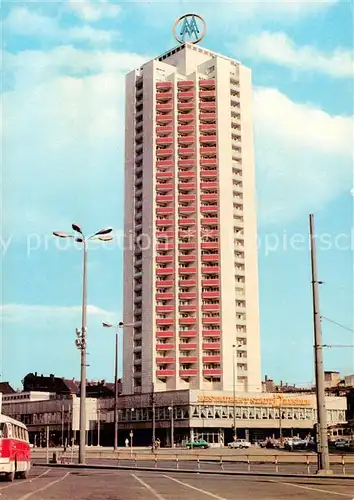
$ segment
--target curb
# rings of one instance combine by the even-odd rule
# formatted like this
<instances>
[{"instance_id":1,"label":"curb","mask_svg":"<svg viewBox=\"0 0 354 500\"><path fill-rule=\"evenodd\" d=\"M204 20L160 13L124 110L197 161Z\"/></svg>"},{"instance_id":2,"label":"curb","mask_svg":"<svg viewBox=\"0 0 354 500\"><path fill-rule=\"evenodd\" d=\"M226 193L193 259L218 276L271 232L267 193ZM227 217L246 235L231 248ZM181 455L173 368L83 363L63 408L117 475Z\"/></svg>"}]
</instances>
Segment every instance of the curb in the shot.
<instances>
[{"instance_id":1,"label":"curb","mask_svg":"<svg viewBox=\"0 0 354 500\"><path fill-rule=\"evenodd\" d=\"M32 466L37 467L50 467L54 468L77 469L106 470L130 470L150 472L182 473L195 474L219 475L228 476L249 476L295 478L312 478L329 479L354 480L354 475L339 475L333 474L329 475L315 474L293 474L275 473L259 472L237 471L222 471L200 470L161 468L143 467L123 466L103 465L69 464L33 463Z\"/></svg>"}]
</instances>

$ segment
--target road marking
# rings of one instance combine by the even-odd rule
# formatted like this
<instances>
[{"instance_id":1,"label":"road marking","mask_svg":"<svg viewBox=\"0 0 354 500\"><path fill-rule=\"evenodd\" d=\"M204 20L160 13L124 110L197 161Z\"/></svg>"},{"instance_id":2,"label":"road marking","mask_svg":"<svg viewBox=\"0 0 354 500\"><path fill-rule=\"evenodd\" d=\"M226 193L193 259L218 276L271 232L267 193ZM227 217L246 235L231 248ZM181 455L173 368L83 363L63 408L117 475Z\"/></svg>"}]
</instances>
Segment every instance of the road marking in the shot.
<instances>
[{"instance_id":1,"label":"road marking","mask_svg":"<svg viewBox=\"0 0 354 500\"><path fill-rule=\"evenodd\" d=\"M58 479L51 482L43 487L40 488L34 491L28 493L19 498L18 500L26 500L35 494L39 493L44 491L53 485L63 480L70 475L70 472L67 472L65 475Z\"/></svg>"},{"instance_id":2,"label":"road marking","mask_svg":"<svg viewBox=\"0 0 354 500\"><path fill-rule=\"evenodd\" d=\"M132 476L133 477L139 482L151 493L159 500L167 500L155 490L148 484L146 483L140 478L134 474L131 474ZM20 500L22 500L21 498Z\"/></svg>"},{"instance_id":3,"label":"road marking","mask_svg":"<svg viewBox=\"0 0 354 500\"><path fill-rule=\"evenodd\" d=\"M327 490L311 487L301 485L293 483L283 482L278 481L274 480L270 480L271 482L278 483L290 486L297 488L301 488L302 489L315 491L323 493L328 493L332 495L342 496L348 498L352 499L352 494L348 494Z\"/></svg>"},{"instance_id":4,"label":"road marking","mask_svg":"<svg viewBox=\"0 0 354 500\"><path fill-rule=\"evenodd\" d=\"M0 491L5 489L19 485L22 485L26 483L30 483L42 477L47 474L51 470L49 469L48 469L41 474L32 478L26 479L28 480L17 481L6 486L0 488Z\"/></svg>"},{"instance_id":5,"label":"road marking","mask_svg":"<svg viewBox=\"0 0 354 500\"><path fill-rule=\"evenodd\" d=\"M163 476L182 485L199 492L216 499L219 500L227 500L226 498L219 496L208 491L206 491L191 485L178 480L167 475L165 475Z\"/></svg>"}]
</instances>

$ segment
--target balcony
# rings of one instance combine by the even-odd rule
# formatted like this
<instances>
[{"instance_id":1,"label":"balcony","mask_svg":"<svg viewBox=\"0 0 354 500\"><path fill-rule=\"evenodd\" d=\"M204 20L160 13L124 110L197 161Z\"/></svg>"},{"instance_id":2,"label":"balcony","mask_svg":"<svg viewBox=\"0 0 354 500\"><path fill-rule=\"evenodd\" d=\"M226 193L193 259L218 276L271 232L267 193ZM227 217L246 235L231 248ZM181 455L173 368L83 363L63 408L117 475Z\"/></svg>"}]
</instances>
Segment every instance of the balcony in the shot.
<instances>
[{"instance_id":1,"label":"balcony","mask_svg":"<svg viewBox=\"0 0 354 500\"><path fill-rule=\"evenodd\" d=\"M191 250L196 249L196 242L183 242L178 244L178 249L181 250Z\"/></svg>"},{"instance_id":2,"label":"balcony","mask_svg":"<svg viewBox=\"0 0 354 500\"><path fill-rule=\"evenodd\" d=\"M184 114L178 114L177 118L179 122L183 123L187 123L192 121L195 119L195 115L196 114L192 113Z\"/></svg>"},{"instance_id":3,"label":"balcony","mask_svg":"<svg viewBox=\"0 0 354 500\"><path fill-rule=\"evenodd\" d=\"M182 364L189 364L196 363L198 361L198 357L194 356L180 356L179 359L179 363Z\"/></svg>"},{"instance_id":4,"label":"balcony","mask_svg":"<svg viewBox=\"0 0 354 500\"><path fill-rule=\"evenodd\" d=\"M196 224L196 219L194 218L182 218L184 219L179 219L178 223L180 224L178 225L182 227L187 226L191 226Z\"/></svg>"},{"instance_id":5,"label":"balcony","mask_svg":"<svg viewBox=\"0 0 354 500\"><path fill-rule=\"evenodd\" d=\"M218 183L216 182L201 182L201 189L206 189L204 190L213 189L217 189L218 185Z\"/></svg>"},{"instance_id":6,"label":"balcony","mask_svg":"<svg viewBox=\"0 0 354 500\"><path fill-rule=\"evenodd\" d=\"M156 104L156 110L162 112L169 112L173 110L173 106L172 103L164 104L158 104L160 103Z\"/></svg>"},{"instance_id":7,"label":"balcony","mask_svg":"<svg viewBox=\"0 0 354 500\"><path fill-rule=\"evenodd\" d=\"M185 159L182 159L178 160L178 167L192 167L196 165L196 160L193 158L189 158Z\"/></svg>"},{"instance_id":8,"label":"balcony","mask_svg":"<svg viewBox=\"0 0 354 500\"><path fill-rule=\"evenodd\" d=\"M166 191L173 190L174 185L172 184L174 183L158 183L157 181L156 186L156 190L159 191Z\"/></svg>"},{"instance_id":9,"label":"balcony","mask_svg":"<svg viewBox=\"0 0 354 500\"><path fill-rule=\"evenodd\" d=\"M165 203L172 202L174 200L174 196L172 195L157 195L156 198L156 202L159 203Z\"/></svg>"},{"instance_id":10,"label":"balcony","mask_svg":"<svg viewBox=\"0 0 354 500\"><path fill-rule=\"evenodd\" d=\"M214 143L215 144L217 139L216 135L204 135L200 137L200 142L201 144L205 144Z\"/></svg>"},{"instance_id":11,"label":"balcony","mask_svg":"<svg viewBox=\"0 0 354 500\"><path fill-rule=\"evenodd\" d=\"M167 370L156 370L156 376L159 378L164 378L171 377L175 375L175 371L173 370L169 370L165 369Z\"/></svg>"},{"instance_id":12,"label":"balcony","mask_svg":"<svg viewBox=\"0 0 354 500\"><path fill-rule=\"evenodd\" d=\"M156 334L156 338L173 338L176 332L167 330L165 331L157 331Z\"/></svg>"},{"instance_id":13,"label":"balcony","mask_svg":"<svg viewBox=\"0 0 354 500\"><path fill-rule=\"evenodd\" d=\"M179 147L178 152L179 155L182 156L187 156L194 155L195 153L195 148L189 148Z\"/></svg>"},{"instance_id":14,"label":"balcony","mask_svg":"<svg viewBox=\"0 0 354 500\"><path fill-rule=\"evenodd\" d=\"M196 195L194 194L183 194L178 196L178 201L180 202L184 202L195 201L196 199Z\"/></svg>"},{"instance_id":15,"label":"balcony","mask_svg":"<svg viewBox=\"0 0 354 500\"><path fill-rule=\"evenodd\" d=\"M181 262L194 262L196 259L196 255L192 255L194 254L190 255L181 255L178 257L178 261Z\"/></svg>"},{"instance_id":16,"label":"balcony","mask_svg":"<svg viewBox=\"0 0 354 500\"><path fill-rule=\"evenodd\" d=\"M156 122L159 123L165 123L172 122L173 120L173 115L157 115L156 118Z\"/></svg>"},{"instance_id":17,"label":"balcony","mask_svg":"<svg viewBox=\"0 0 354 500\"><path fill-rule=\"evenodd\" d=\"M200 209L202 214L211 214L218 213L219 206L216 204L214 205L201 206Z\"/></svg>"},{"instance_id":18,"label":"balcony","mask_svg":"<svg viewBox=\"0 0 354 500\"><path fill-rule=\"evenodd\" d=\"M216 181L217 179L218 173L216 169L214 170L203 170L200 172L200 176L202 180L207 179L212 179Z\"/></svg>"},{"instance_id":19,"label":"balcony","mask_svg":"<svg viewBox=\"0 0 354 500\"><path fill-rule=\"evenodd\" d=\"M157 102L162 102L167 101L173 98L173 93L171 92L157 92L156 94L156 98Z\"/></svg>"},{"instance_id":20,"label":"balcony","mask_svg":"<svg viewBox=\"0 0 354 500\"><path fill-rule=\"evenodd\" d=\"M196 279L186 279L184 280L179 280L179 287L185 288L188 287L196 286Z\"/></svg>"},{"instance_id":21,"label":"balcony","mask_svg":"<svg viewBox=\"0 0 354 500\"><path fill-rule=\"evenodd\" d=\"M217 218L219 217L203 217L205 218L201 219L201 224L204 225L213 225L218 224L219 219Z\"/></svg>"},{"instance_id":22,"label":"balcony","mask_svg":"<svg viewBox=\"0 0 354 500\"><path fill-rule=\"evenodd\" d=\"M206 101L199 103L199 107L201 111L212 111L216 110L216 103L211 101L212 102ZM160 105L160 106L164 106L164 105ZM165 106L169 106L167 105L165 105Z\"/></svg>"},{"instance_id":23,"label":"balcony","mask_svg":"<svg viewBox=\"0 0 354 500\"><path fill-rule=\"evenodd\" d=\"M171 89L173 84L169 81L165 81L167 82L156 82L156 88L160 90L169 89Z\"/></svg>"},{"instance_id":24,"label":"balcony","mask_svg":"<svg viewBox=\"0 0 354 500\"><path fill-rule=\"evenodd\" d=\"M201 270L203 274L218 274L220 271L220 267L218 266L203 266Z\"/></svg>"},{"instance_id":25,"label":"balcony","mask_svg":"<svg viewBox=\"0 0 354 500\"><path fill-rule=\"evenodd\" d=\"M175 348L175 344L173 343L163 343L161 344L156 344L156 350L159 351L167 351L174 350Z\"/></svg>"},{"instance_id":26,"label":"balcony","mask_svg":"<svg viewBox=\"0 0 354 500\"><path fill-rule=\"evenodd\" d=\"M164 251L173 250L174 248L174 244L172 243L157 243L156 246L156 250L159 251Z\"/></svg>"},{"instance_id":27,"label":"balcony","mask_svg":"<svg viewBox=\"0 0 354 500\"><path fill-rule=\"evenodd\" d=\"M179 311L182 312L196 312L197 306L194 304L191 304L187 305L180 305L179 307Z\"/></svg>"},{"instance_id":28,"label":"balcony","mask_svg":"<svg viewBox=\"0 0 354 500\"><path fill-rule=\"evenodd\" d=\"M183 81L178 81L177 84L178 89L184 89L193 87L195 83L193 80L187 80Z\"/></svg>"},{"instance_id":29,"label":"balcony","mask_svg":"<svg viewBox=\"0 0 354 500\"><path fill-rule=\"evenodd\" d=\"M167 135L173 132L173 127L171 126L159 126L157 127L156 128L156 135L158 136L162 136Z\"/></svg>"},{"instance_id":30,"label":"balcony","mask_svg":"<svg viewBox=\"0 0 354 500\"><path fill-rule=\"evenodd\" d=\"M181 179L195 179L196 175L197 174L193 171L179 171L178 173L178 177Z\"/></svg>"},{"instance_id":31,"label":"balcony","mask_svg":"<svg viewBox=\"0 0 354 500\"><path fill-rule=\"evenodd\" d=\"M205 312L220 312L220 304L203 304L202 307L202 311ZM167 307L166 305L165 307Z\"/></svg>"},{"instance_id":32,"label":"balcony","mask_svg":"<svg viewBox=\"0 0 354 500\"><path fill-rule=\"evenodd\" d=\"M174 273L174 268L172 267L167 267L165 268L160 268L156 269L156 275L159 276L169 275Z\"/></svg>"},{"instance_id":33,"label":"balcony","mask_svg":"<svg viewBox=\"0 0 354 500\"><path fill-rule=\"evenodd\" d=\"M197 272L197 268L195 267L180 267L179 270L178 269L180 275L184 275L195 274Z\"/></svg>"},{"instance_id":34,"label":"balcony","mask_svg":"<svg viewBox=\"0 0 354 500\"><path fill-rule=\"evenodd\" d=\"M218 201L218 193L203 193L205 194L201 194L201 200L202 202L211 201ZM212 206L211 204L210 206Z\"/></svg>"},{"instance_id":35,"label":"balcony","mask_svg":"<svg viewBox=\"0 0 354 500\"><path fill-rule=\"evenodd\" d=\"M197 349L197 343L180 343L179 345L179 349L182 350L193 350Z\"/></svg>"},{"instance_id":36,"label":"balcony","mask_svg":"<svg viewBox=\"0 0 354 500\"><path fill-rule=\"evenodd\" d=\"M161 215L172 214L174 213L174 207L156 207L156 211L157 215Z\"/></svg>"},{"instance_id":37,"label":"balcony","mask_svg":"<svg viewBox=\"0 0 354 500\"><path fill-rule=\"evenodd\" d=\"M157 137L156 140L156 144L161 145L171 145L173 141L173 138L171 137Z\"/></svg>"},{"instance_id":38,"label":"balcony","mask_svg":"<svg viewBox=\"0 0 354 500\"><path fill-rule=\"evenodd\" d=\"M184 102L180 103L177 104L177 109L182 111L193 110L194 106L194 102L192 101L188 102Z\"/></svg>"},{"instance_id":39,"label":"balcony","mask_svg":"<svg viewBox=\"0 0 354 500\"><path fill-rule=\"evenodd\" d=\"M195 190L196 188L196 183L192 182L184 182L186 183L179 182L178 187L180 191L186 191Z\"/></svg>"},{"instance_id":40,"label":"balcony","mask_svg":"<svg viewBox=\"0 0 354 500\"><path fill-rule=\"evenodd\" d=\"M160 305L156 306L156 313L169 313L174 311L174 305Z\"/></svg>"},{"instance_id":41,"label":"balcony","mask_svg":"<svg viewBox=\"0 0 354 500\"><path fill-rule=\"evenodd\" d=\"M168 288L174 286L174 280L170 279L168 280L157 280L156 283L156 287L159 288Z\"/></svg>"},{"instance_id":42,"label":"balcony","mask_svg":"<svg viewBox=\"0 0 354 500\"><path fill-rule=\"evenodd\" d=\"M205 350L219 350L221 349L221 345L220 342L206 342L202 344L202 348Z\"/></svg>"},{"instance_id":43,"label":"balcony","mask_svg":"<svg viewBox=\"0 0 354 500\"><path fill-rule=\"evenodd\" d=\"M164 263L168 262L169 263L173 263L174 256L172 255L164 255L162 256L156 256L156 263Z\"/></svg>"},{"instance_id":44,"label":"balcony","mask_svg":"<svg viewBox=\"0 0 354 500\"><path fill-rule=\"evenodd\" d=\"M182 325L186 325L195 324L197 322L197 318L195 317L183 317L179 319L179 324Z\"/></svg>"},{"instance_id":45,"label":"balcony","mask_svg":"<svg viewBox=\"0 0 354 500\"><path fill-rule=\"evenodd\" d=\"M156 161L156 165L158 168L167 167L173 167L174 165L174 164L173 160L158 160Z\"/></svg>"},{"instance_id":46,"label":"balcony","mask_svg":"<svg viewBox=\"0 0 354 500\"><path fill-rule=\"evenodd\" d=\"M217 149L216 147L200 147L200 154L203 155L209 155L211 154L216 155Z\"/></svg>"},{"instance_id":47,"label":"balcony","mask_svg":"<svg viewBox=\"0 0 354 500\"><path fill-rule=\"evenodd\" d=\"M192 136L182 136L178 137L178 143L181 144L191 144L195 142L195 138Z\"/></svg>"},{"instance_id":48,"label":"balcony","mask_svg":"<svg viewBox=\"0 0 354 500\"><path fill-rule=\"evenodd\" d=\"M217 338L221 337L221 331L218 329L213 329L211 330L202 330L202 336L205 337L213 337ZM204 345L216 345L213 343L207 343ZM220 346L220 342L218 345ZM214 350L214 347L213 348Z\"/></svg>"},{"instance_id":49,"label":"balcony","mask_svg":"<svg viewBox=\"0 0 354 500\"><path fill-rule=\"evenodd\" d=\"M193 125L179 125L177 129L178 133L186 133L184 134L193 133L195 129L195 127Z\"/></svg>"},{"instance_id":50,"label":"balcony","mask_svg":"<svg viewBox=\"0 0 354 500\"><path fill-rule=\"evenodd\" d=\"M199 87L204 89L205 88L215 88L215 79L202 79L204 80L199 80Z\"/></svg>"},{"instance_id":51,"label":"balcony","mask_svg":"<svg viewBox=\"0 0 354 500\"><path fill-rule=\"evenodd\" d=\"M197 295L196 292L180 292L178 296L180 300L181 299L196 299Z\"/></svg>"},{"instance_id":52,"label":"balcony","mask_svg":"<svg viewBox=\"0 0 354 500\"><path fill-rule=\"evenodd\" d=\"M221 361L221 356L219 355L209 355L211 356L206 355L202 357L204 363L220 363Z\"/></svg>"},{"instance_id":53,"label":"balcony","mask_svg":"<svg viewBox=\"0 0 354 500\"><path fill-rule=\"evenodd\" d=\"M220 257L218 253L216 254L202 254L202 262L219 262Z\"/></svg>"},{"instance_id":54,"label":"balcony","mask_svg":"<svg viewBox=\"0 0 354 500\"><path fill-rule=\"evenodd\" d=\"M195 213L196 211L196 207L194 206L180 206L178 207L178 211L179 213L188 214Z\"/></svg>"},{"instance_id":55,"label":"balcony","mask_svg":"<svg viewBox=\"0 0 354 500\"><path fill-rule=\"evenodd\" d=\"M220 317L210 316L211 317L206 317L202 318L202 323L205 324L220 324L221 317L220 319Z\"/></svg>"},{"instance_id":56,"label":"balcony","mask_svg":"<svg viewBox=\"0 0 354 500\"><path fill-rule=\"evenodd\" d=\"M158 157L162 157L171 156L173 154L173 150L169 148L161 148L156 150L156 156Z\"/></svg>"},{"instance_id":57,"label":"balcony","mask_svg":"<svg viewBox=\"0 0 354 500\"><path fill-rule=\"evenodd\" d=\"M174 357L160 356L158 357L156 357L156 364L170 364L175 362L175 358Z\"/></svg>"},{"instance_id":58,"label":"balcony","mask_svg":"<svg viewBox=\"0 0 354 500\"><path fill-rule=\"evenodd\" d=\"M185 378L193 376L197 376L198 374L198 370L196 369L180 369L179 371L179 375L181 378Z\"/></svg>"},{"instance_id":59,"label":"balcony","mask_svg":"<svg viewBox=\"0 0 354 500\"><path fill-rule=\"evenodd\" d=\"M214 90L202 90L204 91L199 91L199 98L215 98L216 96L216 91Z\"/></svg>"},{"instance_id":60,"label":"balcony","mask_svg":"<svg viewBox=\"0 0 354 500\"><path fill-rule=\"evenodd\" d=\"M216 166L217 164L217 159L215 158L201 158L200 161L201 166Z\"/></svg>"},{"instance_id":61,"label":"balcony","mask_svg":"<svg viewBox=\"0 0 354 500\"><path fill-rule=\"evenodd\" d=\"M200 124L200 131L203 132L209 132L216 131L216 124L211 124L207 123L209 124Z\"/></svg>"},{"instance_id":62,"label":"balcony","mask_svg":"<svg viewBox=\"0 0 354 500\"><path fill-rule=\"evenodd\" d=\"M183 100L187 100L193 98L194 98L194 91L187 91L179 90L178 93L178 99Z\"/></svg>"},{"instance_id":63,"label":"balcony","mask_svg":"<svg viewBox=\"0 0 354 500\"><path fill-rule=\"evenodd\" d=\"M202 286L206 287L211 286L220 286L220 279L216 279L216 278L214 279L206 279L202 280Z\"/></svg>"},{"instance_id":64,"label":"balcony","mask_svg":"<svg viewBox=\"0 0 354 500\"><path fill-rule=\"evenodd\" d=\"M161 226L170 226L174 224L174 220L172 219L157 219L156 222L156 226L160 227Z\"/></svg>"},{"instance_id":65,"label":"balcony","mask_svg":"<svg viewBox=\"0 0 354 500\"><path fill-rule=\"evenodd\" d=\"M174 298L174 293L168 292L157 292L156 295L156 300L173 300Z\"/></svg>"},{"instance_id":66,"label":"balcony","mask_svg":"<svg viewBox=\"0 0 354 500\"><path fill-rule=\"evenodd\" d=\"M200 113L199 116L200 121L211 122L215 122L216 120L216 113Z\"/></svg>"},{"instance_id":67,"label":"balcony","mask_svg":"<svg viewBox=\"0 0 354 500\"><path fill-rule=\"evenodd\" d=\"M189 338L198 336L197 335L197 330L180 330L179 333L179 337L182 338L188 337Z\"/></svg>"},{"instance_id":68,"label":"balcony","mask_svg":"<svg viewBox=\"0 0 354 500\"><path fill-rule=\"evenodd\" d=\"M202 292L202 299L219 299L220 297L220 291L211 291L207 292ZM164 294L160 294L158 295L162 295Z\"/></svg>"},{"instance_id":69,"label":"balcony","mask_svg":"<svg viewBox=\"0 0 354 500\"><path fill-rule=\"evenodd\" d=\"M203 376L208 377L220 377L222 373L221 369L203 369Z\"/></svg>"},{"instance_id":70,"label":"balcony","mask_svg":"<svg viewBox=\"0 0 354 500\"><path fill-rule=\"evenodd\" d=\"M156 179L159 180L172 179L173 177L173 172L157 172L156 175Z\"/></svg>"}]
</instances>

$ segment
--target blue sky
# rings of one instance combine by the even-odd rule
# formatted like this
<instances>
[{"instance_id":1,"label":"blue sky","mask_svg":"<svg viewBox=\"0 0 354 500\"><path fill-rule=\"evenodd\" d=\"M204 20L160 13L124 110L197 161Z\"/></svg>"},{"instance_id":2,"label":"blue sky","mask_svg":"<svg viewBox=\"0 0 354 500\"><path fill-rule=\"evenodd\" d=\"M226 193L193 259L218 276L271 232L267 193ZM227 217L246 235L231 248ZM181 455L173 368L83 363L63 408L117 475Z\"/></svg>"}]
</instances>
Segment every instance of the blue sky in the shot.
<instances>
[{"instance_id":1,"label":"blue sky","mask_svg":"<svg viewBox=\"0 0 354 500\"><path fill-rule=\"evenodd\" d=\"M353 327L353 150L353 33L353 8L350 2L279 0L275 2L121 2L83 0L55 2L3 2L2 17L3 42L2 123L3 148L2 253L2 347L0 373L17 387L28 370L77 378L79 371L79 353L74 347L75 329L80 324L81 271L82 255L79 249L51 237L52 229L68 230L75 220L89 234L106 225L116 228L116 242L89 247L89 321L88 326L89 378L113 379L114 333L99 326L102 320L119 321L122 316L122 246L120 237L123 228L124 74L175 45L171 31L176 16L193 10L204 16L209 30L202 45L234 58L253 68L254 113L259 231L259 262L262 352L262 374L300 384L313 382L312 313L308 240L308 213L316 213L319 277L326 283L321 288L321 314L348 327ZM325 350L325 369L354 373L354 349L332 349ZM325 344L354 344L353 334L324 320L323 332Z\"/></svg>"}]
</instances>

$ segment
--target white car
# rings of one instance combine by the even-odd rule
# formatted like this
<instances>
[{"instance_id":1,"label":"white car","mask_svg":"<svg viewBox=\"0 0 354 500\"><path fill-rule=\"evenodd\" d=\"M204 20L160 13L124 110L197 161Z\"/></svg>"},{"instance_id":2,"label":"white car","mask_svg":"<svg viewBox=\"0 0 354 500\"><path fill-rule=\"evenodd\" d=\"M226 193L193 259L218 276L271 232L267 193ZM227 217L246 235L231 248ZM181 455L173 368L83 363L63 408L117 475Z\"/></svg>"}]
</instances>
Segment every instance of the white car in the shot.
<instances>
[{"instance_id":1,"label":"white car","mask_svg":"<svg viewBox=\"0 0 354 500\"><path fill-rule=\"evenodd\" d=\"M249 448L251 447L251 443L245 439L237 439L232 442L228 443L228 448L240 449Z\"/></svg>"}]
</instances>

